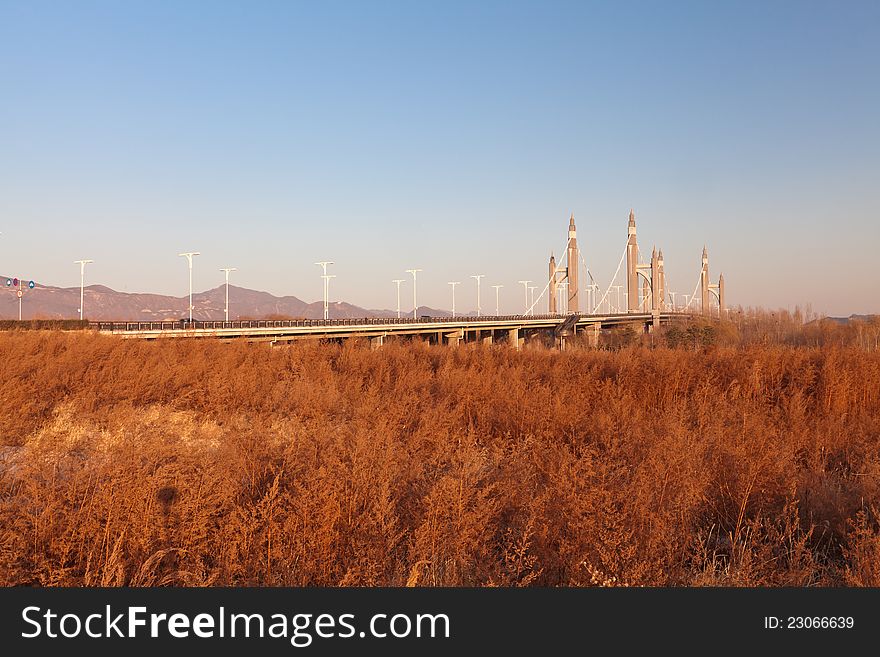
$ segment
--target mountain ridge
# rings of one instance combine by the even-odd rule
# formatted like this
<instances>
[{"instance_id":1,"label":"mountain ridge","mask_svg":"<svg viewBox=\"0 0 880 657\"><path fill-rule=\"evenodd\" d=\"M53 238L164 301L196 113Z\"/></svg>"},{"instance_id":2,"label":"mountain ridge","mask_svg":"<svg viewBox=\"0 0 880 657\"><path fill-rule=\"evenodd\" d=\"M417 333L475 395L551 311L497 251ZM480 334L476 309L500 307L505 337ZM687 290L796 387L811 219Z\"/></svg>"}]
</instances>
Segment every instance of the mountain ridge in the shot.
<instances>
[{"instance_id":1,"label":"mountain ridge","mask_svg":"<svg viewBox=\"0 0 880 657\"><path fill-rule=\"evenodd\" d=\"M96 321L152 321L175 320L187 317L188 295L180 297L146 292L121 292L99 283L83 287L85 319ZM239 319L289 318L318 319L323 318L323 301L308 303L292 295L276 296L268 292L246 288L229 284L230 320ZM58 319L79 318L80 287L61 287L39 284L33 289L23 289L22 308L22 319ZM224 320L226 285L222 284L217 287L193 294L193 318L199 320ZM329 318L396 317L396 311L384 309L366 309L341 300L329 303ZM0 295L0 319L18 319L19 304L15 287L3 285ZM418 315L449 316L448 311L419 306ZM5 284L7 276L0 279Z\"/></svg>"}]
</instances>

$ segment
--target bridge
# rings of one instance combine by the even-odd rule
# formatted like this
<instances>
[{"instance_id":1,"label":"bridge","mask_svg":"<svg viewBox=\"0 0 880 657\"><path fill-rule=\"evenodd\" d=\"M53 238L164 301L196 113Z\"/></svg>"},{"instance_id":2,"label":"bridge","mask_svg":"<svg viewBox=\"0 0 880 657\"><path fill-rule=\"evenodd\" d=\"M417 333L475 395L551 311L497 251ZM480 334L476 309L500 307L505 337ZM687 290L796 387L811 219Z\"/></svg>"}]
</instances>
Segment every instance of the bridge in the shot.
<instances>
[{"instance_id":1,"label":"bridge","mask_svg":"<svg viewBox=\"0 0 880 657\"><path fill-rule=\"evenodd\" d=\"M663 323L697 314L707 317L723 317L726 312L723 274L715 285L709 278L708 251L704 245L697 284L684 306L675 305L674 293L669 292L662 249L653 249L648 264L640 260L634 211L629 210L627 239L616 270L603 295L598 294L599 288L578 247L574 215L570 217L564 264L560 267L551 253L547 282L540 294L529 302L529 281L525 281L526 307L522 315L391 318L205 321L193 320L138 322L90 322L91 329L128 338L154 339L165 338L238 338L275 343L307 339L341 340L359 337L369 339L374 347L380 346L388 339L407 337L442 344L456 345L462 342L505 342L517 348L536 336L550 338L557 347L564 348L567 339L580 334L586 335L589 343L597 345L601 331L618 327L630 327L640 332L651 331ZM547 314L535 315L535 308L546 296ZM582 268L589 279L590 285L579 284L579 272ZM613 308L609 295L613 288L618 289L617 302ZM625 261L626 267L621 285L614 285ZM586 292L585 312L581 310L581 292ZM625 304L620 304L619 289L624 288Z\"/></svg>"},{"instance_id":2,"label":"bridge","mask_svg":"<svg viewBox=\"0 0 880 657\"><path fill-rule=\"evenodd\" d=\"M552 340L557 347L564 348L567 339L577 335L585 335L591 344L597 345L600 332L604 329L629 327L639 332L650 331L657 325L691 315L683 312L664 312L659 313L573 314L517 315L472 317L370 318L314 320L177 321L171 322L90 322L89 327L97 331L126 338L154 339L173 338L196 338L245 339L258 342L282 343L306 339L342 340L353 338L367 338L375 349L389 339L407 338L454 346L463 343L505 343L518 349L528 340L538 336Z\"/></svg>"}]
</instances>

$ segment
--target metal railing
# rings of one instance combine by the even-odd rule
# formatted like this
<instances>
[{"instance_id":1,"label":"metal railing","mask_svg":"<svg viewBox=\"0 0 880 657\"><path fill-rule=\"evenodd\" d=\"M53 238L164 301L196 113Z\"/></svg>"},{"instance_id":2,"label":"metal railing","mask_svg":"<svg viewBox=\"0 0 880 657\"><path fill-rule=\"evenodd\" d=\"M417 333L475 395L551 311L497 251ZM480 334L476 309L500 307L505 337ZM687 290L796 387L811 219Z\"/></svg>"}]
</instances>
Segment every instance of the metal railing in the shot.
<instances>
[{"instance_id":1,"label":"metal railing","mask_svg":"<svg viewBox=\"0 0 880 657\"><path fill-rule=\"evenodd\" d=\"M429 323L448 323L463 324L490 323L503 321L563 320L568 316L557 314L545 314L541 315L527 315L486 316L476 317L472 316L442 317L422 316L418 318L356 318L334 319L262 320L209 321L184 319L175 321L119 322L90 322L88 327L100 331L143 331L253 329L353 326L415 325Z\"/></svg>"}]
</instances>

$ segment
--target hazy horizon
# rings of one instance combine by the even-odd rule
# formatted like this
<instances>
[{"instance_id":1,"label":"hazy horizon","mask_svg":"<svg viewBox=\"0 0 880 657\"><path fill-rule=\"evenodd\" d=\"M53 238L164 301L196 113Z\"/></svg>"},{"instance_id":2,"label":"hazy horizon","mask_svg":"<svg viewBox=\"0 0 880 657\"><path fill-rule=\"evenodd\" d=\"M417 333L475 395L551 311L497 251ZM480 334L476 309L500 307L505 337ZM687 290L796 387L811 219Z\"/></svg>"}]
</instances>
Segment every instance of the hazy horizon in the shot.
<instances>
[{"instance_id":1,"label":"hazy horizon","mask_svg":"<svg viewBox=\"0 0 880 657\"><path fill-rule=\"evenodd\" d=\"M522 312L524 278L544 287L549 253L562 256L569 215L574 212L582 254L603 291L624 249L628 210L634 207L643 257L656 245L664 252L670 290L690 295L698 278L701 249L708 245L712 280L724 272L729 306L796 307L839 316L880 312L872 259L880 238L880 163L879 6L875 3L598 4L568 3L321 4L261 3L82 2L74 4L7 1L0 7L0 271L62 288L80 285L78 259L89 258L85 281L122 291L185 296L189 281L183 251L196 250L193 287L200 292L223 284L222 267L236 267L231 284L313 302L322 299L319 260L334 260L331 298L371 309L394 309L397 278L405 279L400 307L412 310L412 278L404 270L419 267L418 304L448 310L451 298L448 281L457 280L456 306L462 313L476 308L474 274L482 274L482 309L494 312L494 284L503 284L501 313Z\"/></svg>"}]
</instances>

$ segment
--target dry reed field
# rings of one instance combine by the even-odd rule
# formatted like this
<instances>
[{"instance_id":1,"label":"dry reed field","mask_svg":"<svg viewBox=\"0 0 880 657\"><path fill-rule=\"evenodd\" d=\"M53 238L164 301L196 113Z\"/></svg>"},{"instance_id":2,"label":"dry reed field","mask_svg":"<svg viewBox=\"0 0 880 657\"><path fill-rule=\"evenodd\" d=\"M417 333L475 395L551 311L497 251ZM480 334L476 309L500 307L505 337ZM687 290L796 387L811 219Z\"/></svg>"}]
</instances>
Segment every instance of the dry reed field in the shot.
<instances>
[{"instance_id":1,"label":"dry reed field","mask_svg":"<svg viewBox=\"0 0 880 657\"><path fill-rule=\"evenodd\" d=\"M141 342L81 332L11 331L0 334L0 581L5 586L123 586L206 585L425 586L745 586L880 585L880 325L839 326L740 315L738 323L682 326L651 337L621 333L603 336L603 350L573 346L562 353L538 347L517 352L503 346L454 348L394 342L375 352L360 344L298 343L288 347L189 340Z\"/></svg>"}]
</instances>

